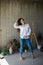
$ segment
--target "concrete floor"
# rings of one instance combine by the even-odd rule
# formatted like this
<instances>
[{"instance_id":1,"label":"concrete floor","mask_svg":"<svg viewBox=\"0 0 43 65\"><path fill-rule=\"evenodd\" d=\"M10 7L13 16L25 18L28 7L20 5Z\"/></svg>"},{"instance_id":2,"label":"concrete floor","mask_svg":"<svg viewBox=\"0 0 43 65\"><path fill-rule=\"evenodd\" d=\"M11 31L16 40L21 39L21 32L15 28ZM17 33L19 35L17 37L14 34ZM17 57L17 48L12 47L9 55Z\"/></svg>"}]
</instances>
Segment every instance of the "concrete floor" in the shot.
<instances>
[{"instance_id":1,"label":"concrete floor","mask_svg":"<svg viewBox=\"0 0 43 65\"><path fill-rule=\"evenodd\" d=\"M15 54L9 56L5 56L5 58L7 61L9 65L43 65L43 52L37 51L39 50L34 50L34 51L36 58L34 59L32 59L31 54L30 52L24 53L23 52L23 57L24 55L25 59L21 61L19 59L19 55L20 57L19 53L15 53Z\"/></svg>"}]
</instances>

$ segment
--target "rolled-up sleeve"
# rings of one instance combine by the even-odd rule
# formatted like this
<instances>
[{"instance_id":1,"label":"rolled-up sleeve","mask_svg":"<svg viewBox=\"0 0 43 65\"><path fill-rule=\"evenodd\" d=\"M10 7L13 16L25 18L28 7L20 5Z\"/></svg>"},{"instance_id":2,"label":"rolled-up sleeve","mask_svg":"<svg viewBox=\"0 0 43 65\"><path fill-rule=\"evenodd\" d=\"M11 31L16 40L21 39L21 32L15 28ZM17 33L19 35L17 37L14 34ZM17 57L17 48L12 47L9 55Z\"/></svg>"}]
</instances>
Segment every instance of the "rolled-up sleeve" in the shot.
<instances>
[{"instance_id":1,"label":"rolled-up sleeve","mask_svg":"<svg viewBox=\"0 0 43 65\"><path fill-rule=\"evenodd\" d=\"M30 35L31 33L31 29L29 25L27 35L31 36Z\"/></svg>"}]
</instances>

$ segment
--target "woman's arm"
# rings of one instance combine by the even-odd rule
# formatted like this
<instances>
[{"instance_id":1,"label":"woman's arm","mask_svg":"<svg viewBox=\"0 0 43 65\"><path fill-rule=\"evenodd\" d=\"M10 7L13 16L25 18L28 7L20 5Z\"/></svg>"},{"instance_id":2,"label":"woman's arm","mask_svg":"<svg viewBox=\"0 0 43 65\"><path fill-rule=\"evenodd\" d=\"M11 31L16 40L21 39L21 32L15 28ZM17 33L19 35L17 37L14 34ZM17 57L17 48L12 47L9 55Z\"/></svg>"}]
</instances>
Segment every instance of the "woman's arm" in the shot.
<instances>
[{"instance_id":1,"label":"woman's arm","mask_svg":"<svg viewBox=\"0 0 43 65\"><path fill-rule=\"evenodd\" d=\"M30 25L27 33L28 37L29 35L30 37L31 31Z\"/></svg>"},{"instance_id":2,"label":"woman's arm","mask_svg":"<svg viewBox=\"0 0 43 65\"><path fill-rule=\"evenodd\" d=\"M20 29L20 26L17 25L17 22L14 23L14 28L19 29Z\"/></svg>"}]
</instances>

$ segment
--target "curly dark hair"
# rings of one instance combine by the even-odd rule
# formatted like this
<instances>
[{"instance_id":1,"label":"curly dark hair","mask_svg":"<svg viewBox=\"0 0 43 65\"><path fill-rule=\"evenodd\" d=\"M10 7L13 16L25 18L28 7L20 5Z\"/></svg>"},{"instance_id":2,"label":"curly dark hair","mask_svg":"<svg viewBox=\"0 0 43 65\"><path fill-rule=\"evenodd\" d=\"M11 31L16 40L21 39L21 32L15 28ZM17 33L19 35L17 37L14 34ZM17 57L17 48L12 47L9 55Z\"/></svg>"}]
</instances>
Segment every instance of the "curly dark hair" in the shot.
<instances>
[{"instance_id":1,"label":"curly dark hair","mask_svg":"<svg viewBox=\"0 0 43 65\"><path fill-rule=\"evenodd\" d=\"M21 25L22 25L21 20L22 19L24 22L24 20L25 19L21 18L19 18L17 22L18 26ZM20 32L20 29L17 29L18 32Z\"/></svg>"},{"instance_id":2,"label":"curly dark hair","mask_svg":"<svg viewBox=\"0 0 43 65\"><path fill-rule=\"evenodd\" d=\"M17 22L19 26L20 25L23 25L21 23L21 19L24 21L24 19L22 18L19 18Z\"/></svg>"}]
</instances>

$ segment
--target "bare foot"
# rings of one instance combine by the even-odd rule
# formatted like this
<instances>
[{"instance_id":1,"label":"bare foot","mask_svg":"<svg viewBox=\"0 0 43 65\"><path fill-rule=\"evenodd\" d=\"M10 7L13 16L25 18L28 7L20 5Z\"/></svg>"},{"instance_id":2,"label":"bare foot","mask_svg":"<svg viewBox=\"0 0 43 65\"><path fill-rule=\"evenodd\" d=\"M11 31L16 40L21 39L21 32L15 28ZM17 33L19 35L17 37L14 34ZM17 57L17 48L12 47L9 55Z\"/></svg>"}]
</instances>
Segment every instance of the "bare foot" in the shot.
<instances>
[{"instance_id":1,"label":"bare foot","mask_svg":"<svg viewBox=\"0 0 43 65\"><path fill-rule=\"evenodd\" d=\"M32 56L33 60L35 57L35 55L33 53Z\"/></svg>"},{"instance_id":2,"label":"bare foot","mask_svg":"<svg viewBox=\"0 0 43 65\"><path fill-rule=\"evenodd\" d=\"M20 60L24 60L24 57L20 56Z\"/></svg>"}]
</instances>

